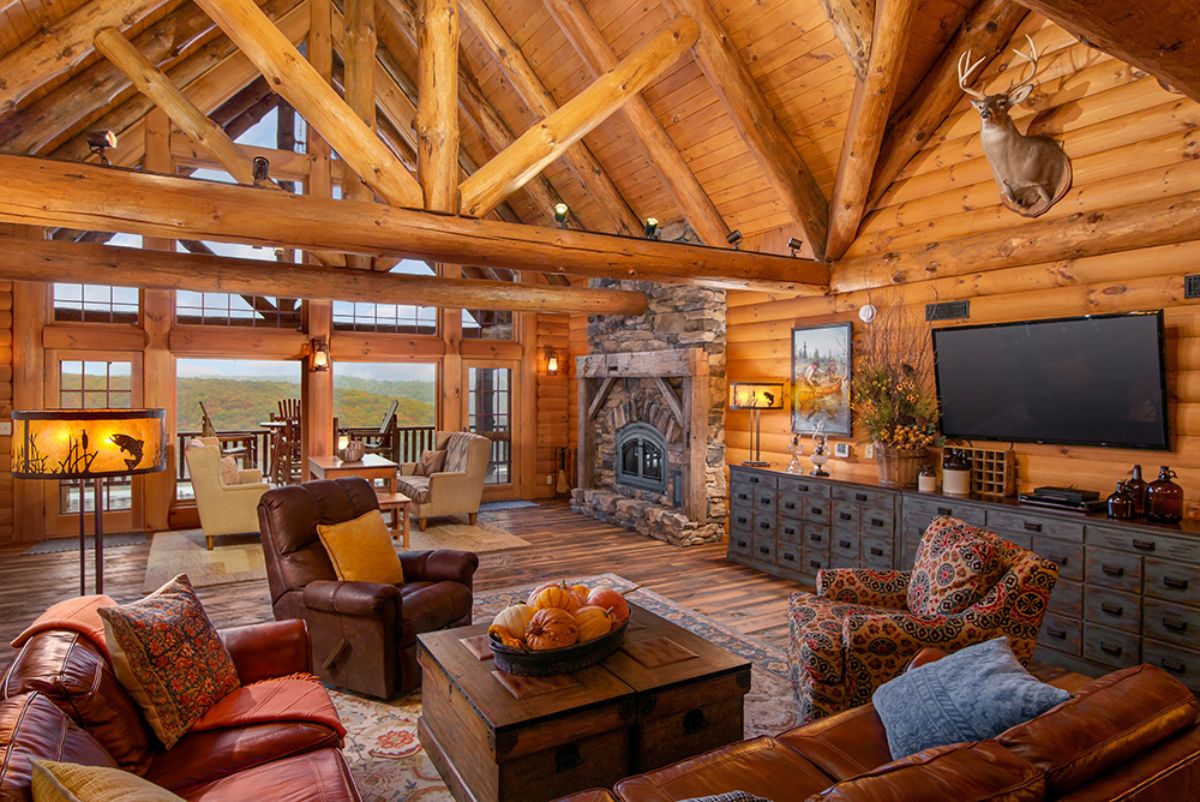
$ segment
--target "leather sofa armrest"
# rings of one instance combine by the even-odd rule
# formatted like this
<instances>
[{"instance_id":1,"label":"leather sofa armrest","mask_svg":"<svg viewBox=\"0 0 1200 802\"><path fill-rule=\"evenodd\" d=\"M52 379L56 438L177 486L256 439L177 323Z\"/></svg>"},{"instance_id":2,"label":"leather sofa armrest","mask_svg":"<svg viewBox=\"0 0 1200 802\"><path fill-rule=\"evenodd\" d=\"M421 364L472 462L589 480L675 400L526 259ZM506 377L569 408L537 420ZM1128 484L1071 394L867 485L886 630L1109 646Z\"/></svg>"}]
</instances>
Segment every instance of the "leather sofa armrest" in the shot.
<instances>
[{"instance_id":1,"label":"leather sofa armrest","mask_svg":"<svg viewBox=\"0 0 1200 802\"><path fill-rule=\"evenodd\" d=\"M946 656L948 653L941 649L933 647L924 647L916 654L908 664L905 670L907 671L927 664L935 662Z\"/></svg>"},{"instance_id":2,"label":"leather sofa armrest","mask_svg":"<svg viewBox=\"0 0 1200 802\"><path fill-rule=\"evenodd\" d=\"M555 802L619 802L618 798L612 795L612 793L605 789L588 789L560 798Z\"/></svg>"},{"instance_id":3,"label":"leather sofa armrest","mask_svg":"<svg viewBox=\"0 0 1200 802\"><path fill-rule=\"evenodd\" d=\"M234 662L243 686L265 679L311 671L310 642L306 622L300 618L238 627L222 630L220 634Z\"/></svg>"},{"instance_id":4,"label":"leather sofa armrest","mask_svg":"<svg viewBox=\"0 0 1200 802\"><path fill-rule=\"evenodd\" d=\"M478 555L470 552L450 550L400 552L400 557L406 581L448 581L464 584L469 588L473 588L473 577L479 565Z\"/></svg>"},{"instance_id":5,"label":"leather sofa armrest","mask_svg":"<svg viewBox=\"0 0 1200 802\"><path fill-rule=\"evenodd\" d=\"M307 609L348 616L378 617L391 605L395 606L397 618L402 599L399 589L394 585L380 583L322 580L317 580L306 585L303 592L303 602Z\"/></svg>"}]
</instances>

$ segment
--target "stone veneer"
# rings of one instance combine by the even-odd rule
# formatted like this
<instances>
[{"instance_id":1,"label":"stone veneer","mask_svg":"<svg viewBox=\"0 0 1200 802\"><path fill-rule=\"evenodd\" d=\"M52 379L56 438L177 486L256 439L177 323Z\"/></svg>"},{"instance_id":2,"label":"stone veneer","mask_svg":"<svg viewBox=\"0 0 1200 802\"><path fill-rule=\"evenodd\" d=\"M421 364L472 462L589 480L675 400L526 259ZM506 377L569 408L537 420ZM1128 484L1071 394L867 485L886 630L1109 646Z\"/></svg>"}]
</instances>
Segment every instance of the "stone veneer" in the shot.
<instances>
[{"instance_id":1,"label":"stone veneer","mask_svg":"<svg viewBox=\"0 0 1200 802\"><path fill-rule=\"evenodd\" d=\"M655 427L668 441L669 476L686 464L684 433L672 413L657 381L647 378L621 378L614 383L592 425L594 488L576 488L572 494L572 509L680 546L719 541L723 535L726 513L724 414L726 391L726 292L691 286L602 279L591 281L592 286L639 290L648 295L648 311L640 317L590 316L587 335L591 354L633 353L698 348L707 354L710 390L704 484L707 503L704 514L690 517L674 505L669 481L666 495L615 483L616 434L624 425L639 421ZM681 397L682 379L666 379L677 397Z\"/></svg>"}]
</instances>

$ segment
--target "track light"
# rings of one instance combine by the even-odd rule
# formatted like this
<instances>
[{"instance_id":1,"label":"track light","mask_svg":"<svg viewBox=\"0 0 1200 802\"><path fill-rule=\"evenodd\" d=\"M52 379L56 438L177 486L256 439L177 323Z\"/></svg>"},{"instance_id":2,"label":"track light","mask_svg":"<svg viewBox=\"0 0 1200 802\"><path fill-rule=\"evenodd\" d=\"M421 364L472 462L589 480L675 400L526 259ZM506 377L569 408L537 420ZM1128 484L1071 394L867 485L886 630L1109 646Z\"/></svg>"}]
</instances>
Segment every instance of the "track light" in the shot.
<instances>
[{"instance_id":1,"label":"track light","mask_svg":"<svg viewBox=\"0 0 1200 802\"><path fill-rule=\"evenodd\" d=\"M554 212L553 216L555 220L561 228L567 228L567 221L570 213L570 209L566 203L560 202L554 206Z\"/></svg>"},{"instance_id":2,"label":"track light","mask_svg":"<svg viewBox=\"0 0 1200 802\"><path fill-rule=\"evenodd\" d=\"M797 256L798 252L802 249L804 242L798 238L794 237L790 237L787 242L787 246L790 250L793 258Z\"/></svg>"},{"instance_id":3,"label":"track light","mask_svg":"<svg viewBox=\"0 0 1200 802\"><path fill-rule=\"evenodd\" d=\"M255 156L252 161L253 178L256 185L271 181L269 173L270 167L270 162L266 157L260 156Z\"/></svg>"},{"instance_id":4,"label":"track light","mask_svg":"<svg viewBox=\"0 0 1200 802\"><path fill-rule=\"evenodd\" d=\"M118 137L112 130L98 130L87 133L87 141L90 151L99 157L100 163L105 166L109 166L110 163L106 155L108 149L117 147L118 143Z\"/></svg>"},{"instance_id":5,"label":"track light","mask_svg":"<svg viewBox=\"0 0 1200 802\"><path fill-rule=\"evenodd\" d=\"M658 239L658 220L653 217L646 218L644 232L647 239Z\"/></svg>"},{"instance_id":6,"label":"track light","mask_svg":"<svg viewBox=\"0 0 1200 802\"><path fill-rule=\"evenodd\" d=\"M734 229L727 234L727 242L736 250L738 249L743 236L740 230Z\"/></svg>"}]
</instances>

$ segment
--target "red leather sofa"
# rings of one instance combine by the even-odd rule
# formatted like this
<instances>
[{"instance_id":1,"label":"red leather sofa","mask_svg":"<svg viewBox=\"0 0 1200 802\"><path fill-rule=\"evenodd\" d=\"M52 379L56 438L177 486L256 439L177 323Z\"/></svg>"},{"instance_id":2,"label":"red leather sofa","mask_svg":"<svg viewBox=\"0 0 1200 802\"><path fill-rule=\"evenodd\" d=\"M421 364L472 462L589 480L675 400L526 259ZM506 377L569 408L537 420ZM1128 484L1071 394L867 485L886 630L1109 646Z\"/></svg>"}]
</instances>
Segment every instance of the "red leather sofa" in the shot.
<instances>
[{"instance_id":1,"label":"red leather sofa","mask_svg":"<svg viewBox=\"0 0 1200 802\"><path fill-rule=\"evenodd\" d=\"M123 768L140 775L192 802L267 800L277 802L358 802L359 796L341 752L343 730L319 722L337 721L328 693L315 681L289 677L310 672L310 644L304 621L294 620L229 629L221 633L245 687L265 679L282 678L273 688L292 683L305 683L293 697L305 700L303 706L292 705L273 720L204 731L190 731L168 752L158 743L131 697L123 689L103 653L82 634L60 628L37 632L25 642L0 686L0 802L29 802L32 758Z\"/></svg>"},{"instance_id":2,"label":"red leather sofa","mask_svg":"<svg viewBox=\"0 0 1200 802\"><path fill-rule=\"evenodd\" d=\"M871 704L860 706L771 737L754 738L618 782L612 792L601 789L580 792L560 802L670 802L740 789L777 802L1039 802L1058 799L1067 802L1178 802L1200 800L1200 704L1187 688L1158 668L1143 665L1112 673L1075 690L1073 698L1028 722L1013 727L992 740L930 749L892 762L884 728ZM941 654L927 648L913 663L937 659Z\"/></svg>"}]
</instances>

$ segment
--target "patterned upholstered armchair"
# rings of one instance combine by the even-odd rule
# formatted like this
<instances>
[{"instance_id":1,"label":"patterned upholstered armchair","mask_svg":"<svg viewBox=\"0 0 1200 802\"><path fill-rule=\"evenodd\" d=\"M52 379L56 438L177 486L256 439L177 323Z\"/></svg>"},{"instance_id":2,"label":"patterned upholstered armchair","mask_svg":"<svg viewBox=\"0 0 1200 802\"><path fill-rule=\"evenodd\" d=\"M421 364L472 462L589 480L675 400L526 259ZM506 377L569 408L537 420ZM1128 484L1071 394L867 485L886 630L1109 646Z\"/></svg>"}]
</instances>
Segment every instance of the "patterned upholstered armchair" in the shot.
<instances>
[{"instance_id":1,"label":"patterned upholstered armchair","mask_svg":"<svg viewBox=\"0 0 1200 802\"><path fill-rule=\"evenodd\" d=\"M886 571L851 569L822 570L818 573L816 594L796 593L790 597L790 672L804 718L812 720L869 702L875 688L900 674L910 659L926 646L952 651L1006 634L1015 654L1025 665L1031 659L1047 604L1058 576L1057 565L992 533L951 518L937 518L924 533L913 571Z\"/></svg>"}]
</instances>

